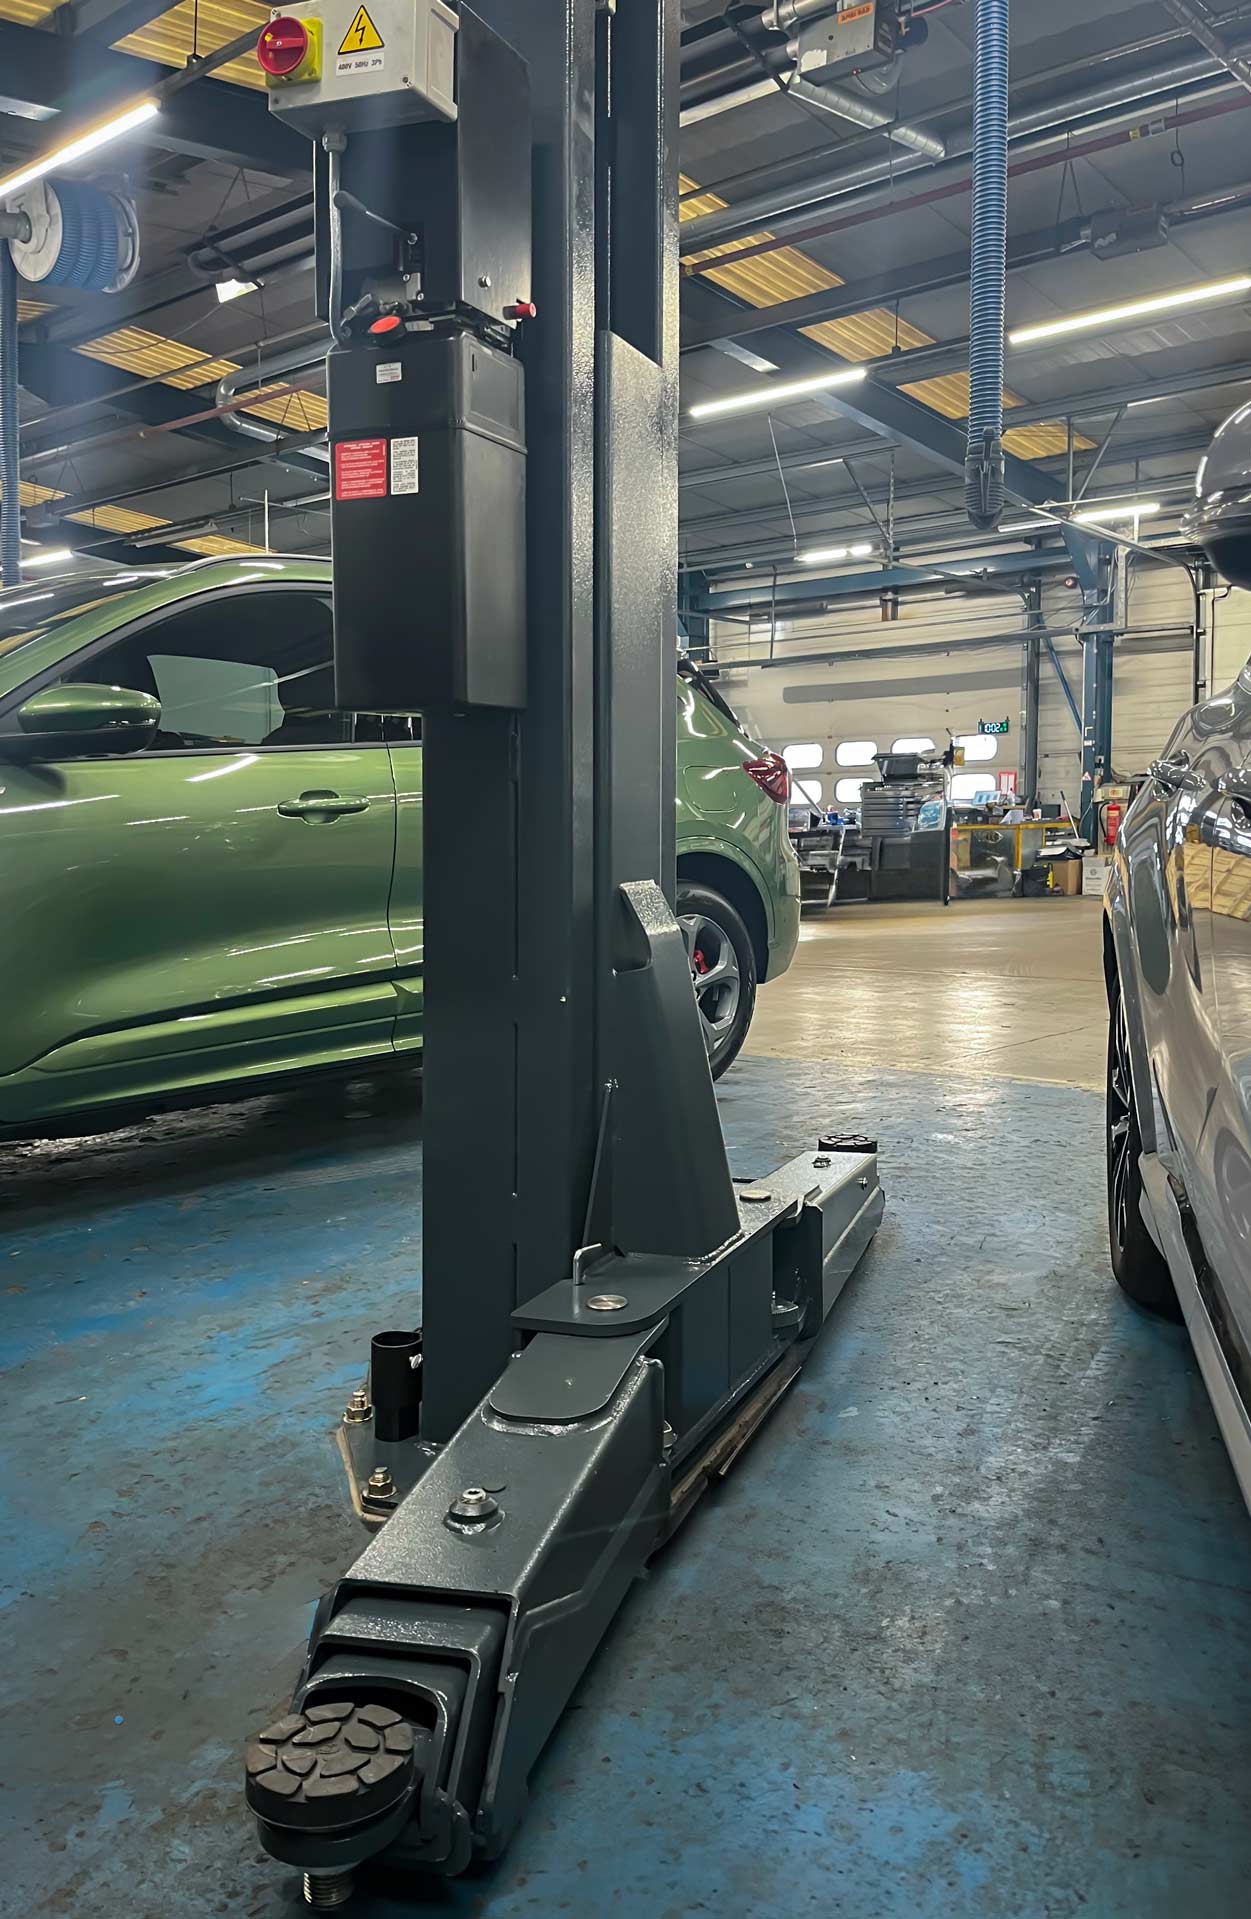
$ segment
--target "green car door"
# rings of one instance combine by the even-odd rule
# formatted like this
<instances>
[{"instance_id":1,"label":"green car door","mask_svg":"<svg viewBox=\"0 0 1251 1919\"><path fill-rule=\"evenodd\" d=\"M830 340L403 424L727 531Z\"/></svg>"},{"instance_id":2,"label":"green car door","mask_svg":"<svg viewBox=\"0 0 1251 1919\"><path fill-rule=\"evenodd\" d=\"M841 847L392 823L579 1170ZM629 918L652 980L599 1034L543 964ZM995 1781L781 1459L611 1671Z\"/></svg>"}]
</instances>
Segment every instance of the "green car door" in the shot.
<instances>
[{"instance_id":1,"label":"green car door","mask_svg":"<svg viewBox=\"0 0 1251 1919\"><path fill-rule=\"evenodd\" d=\"M210 575L184 583L180 600L82 644L82 619L65 623L61 655L49 666L47 636L10 654L0 684L0 883L6 908L0 942L6 1013L0 1028L0 1124L11 1127L135 1099L193 1096L200 1089L299 1069L392 1055L397 1006L396 959L388 924L396 823L394 778L382 726L333 712L331 616L324 586L281 581L224 587ZM103 753L89 738L30 735L20 709L49 686L76 689L61 705L91 707L90 688L118 688L160 700L156 731L137 751ZM40 670L24 683L16 671L31 650ZM26 617L40 617L34 593Z\"/></svg>"}]
</instances>

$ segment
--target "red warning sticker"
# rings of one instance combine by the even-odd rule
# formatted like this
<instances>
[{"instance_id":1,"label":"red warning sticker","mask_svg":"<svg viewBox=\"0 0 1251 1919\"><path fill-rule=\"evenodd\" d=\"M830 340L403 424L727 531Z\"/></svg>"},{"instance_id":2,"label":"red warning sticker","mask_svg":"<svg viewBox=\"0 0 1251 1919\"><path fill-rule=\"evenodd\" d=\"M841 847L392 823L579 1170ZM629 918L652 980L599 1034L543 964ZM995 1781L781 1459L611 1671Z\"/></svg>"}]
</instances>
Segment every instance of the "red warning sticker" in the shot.
<instances>
[{"instance_id":1,"label":"red warning sticker","mask_svg":"<svg viewBox=\"0 0 1251 1919\"><path fill-rule=\"evenodd\" d=\"M388 441L384 438L336 442L334 450L334 491L336 500L345 500L384 497L388 494Z\"/></svg>"}]
</instances>

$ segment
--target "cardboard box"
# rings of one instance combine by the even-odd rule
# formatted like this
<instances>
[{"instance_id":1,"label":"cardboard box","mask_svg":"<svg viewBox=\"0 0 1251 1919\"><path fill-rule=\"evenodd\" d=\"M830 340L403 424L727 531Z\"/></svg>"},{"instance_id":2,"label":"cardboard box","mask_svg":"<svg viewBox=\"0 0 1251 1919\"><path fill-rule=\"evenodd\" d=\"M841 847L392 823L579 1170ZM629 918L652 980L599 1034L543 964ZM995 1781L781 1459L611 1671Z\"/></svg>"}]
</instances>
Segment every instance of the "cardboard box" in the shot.
<instances>
[{"instance_id":1,"label":"cardboard box","mask_svg":"<svg viewBox=\"0 0 1251 1919\"><path fill-rule=\"evenodd\" d=\"M1083 861L1079 859L1066 859L1056 858L1051 861L1051 865L1054 891L1069 897L1078 897L1082 891L1083 877Z\"/></svg>"},{"instance_id":2,"label":"cardboard box","mask_svg":"<svg viewBox=\"0 0 1251 1919\"><path fill-rule=\"evenodd\" d=\"M1082 893L1084 897L1102 898L1111 861L1111 855L1087 855L1082 863Z\"/></svg>"}]
</instances>

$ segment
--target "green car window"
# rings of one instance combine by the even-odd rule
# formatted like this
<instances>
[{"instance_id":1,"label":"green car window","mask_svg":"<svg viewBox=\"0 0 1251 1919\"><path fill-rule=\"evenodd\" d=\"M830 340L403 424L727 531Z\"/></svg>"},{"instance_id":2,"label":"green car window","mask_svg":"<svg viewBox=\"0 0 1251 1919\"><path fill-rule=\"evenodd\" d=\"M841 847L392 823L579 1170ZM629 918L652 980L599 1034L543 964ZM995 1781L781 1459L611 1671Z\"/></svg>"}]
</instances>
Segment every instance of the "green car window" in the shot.
<instances>
[{"instance_id":1,"label":"green car window","mask_svg":"<svg viewBox=\"0 0 1251 1919\"><path fill-rule=\"evenodd\" d=\"M127 635L66 670L66 680L124 687L158 696L163 712L153 750L162 752L218 747L303 747L348 743L353 737L352 715L335 710L332 618L329 603L318 593L272 590L202 600Z\"/></svg>"}]
</instances>

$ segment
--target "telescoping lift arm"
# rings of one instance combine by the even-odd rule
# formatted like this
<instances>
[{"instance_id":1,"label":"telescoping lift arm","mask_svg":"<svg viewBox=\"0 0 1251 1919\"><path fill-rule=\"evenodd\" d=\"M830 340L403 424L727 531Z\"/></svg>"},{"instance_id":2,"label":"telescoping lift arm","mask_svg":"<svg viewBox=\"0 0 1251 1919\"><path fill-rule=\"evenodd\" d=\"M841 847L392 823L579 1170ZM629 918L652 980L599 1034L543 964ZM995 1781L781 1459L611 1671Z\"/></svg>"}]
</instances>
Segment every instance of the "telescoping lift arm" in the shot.
<instances>
[{"instance_id":1,"label":"telescoping lift arm","mask_svg":"<svg viewBox=\"0 0 1251 1919\"><path fill-rule=\"evenodd\" d=\"M272 106L316 141L319 297L337 343L328 358L337 698L348 709L422 713L425 865L423 1330L381 1334L340 1433L358 1509L376 1536L319 1609L290 1713L247 1746L247 1796L267 1851L301 1871L311 1905L343 1904L363 1863L449 1874L500 1851L523 1813L530 1771L635 1575L786 1390L878 1224L883 1204L872 1140L833 1136L750 1186L731 1179L682 935L672 912L676 527L676 0L640 0L615 12L590 0L481 0L478 13L432 0L316 0L261 33ZM465 898L464 876L488 833L501 877L488 904Z\"/></svg>"}]
</instances>

